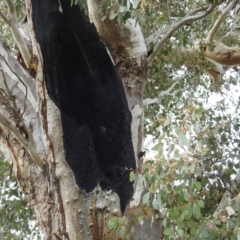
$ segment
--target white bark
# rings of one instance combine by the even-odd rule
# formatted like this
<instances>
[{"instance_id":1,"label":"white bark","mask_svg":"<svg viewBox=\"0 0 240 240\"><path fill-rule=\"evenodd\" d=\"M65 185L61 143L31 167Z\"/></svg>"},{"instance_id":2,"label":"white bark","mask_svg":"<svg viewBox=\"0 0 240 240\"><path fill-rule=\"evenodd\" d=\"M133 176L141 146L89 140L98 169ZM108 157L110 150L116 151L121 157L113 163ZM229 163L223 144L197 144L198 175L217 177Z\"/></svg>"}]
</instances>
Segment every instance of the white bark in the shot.
<instances>
[{"instance_id":1,"label":"white bark","mask_svg":"<svg viewBox=\"0 0 240 240\"><path fill-rule=\"evenodd\" d=\"M214 25L211 30L210 30L206 39L207 42L209 42L213 41L214 36L222 23L226 18L230 11L237 3L237 1L231 1L228 5L223 11L218 19L214 24Z\"/></svg>"},{"instance_id":2,"label":"white bark","mask_svg":"<svg viewBox=\"0 0 240 240\"><path fill-rule=\"evenodd\" d=\"M171 37L173 33L185 24L192 21L196 21L197 20L205 17L211 13L214 9L216 7L217 3L214 4L209 6L207 9L203 8L202 9L202 13L198 14L196 14L196 10L195 9L192 13L192 15L187 14L184 18L172 24L170 29L155 46L152 53L151 54L148 58L148 64L152 64L151 63L155 58L158 53L167 40Z\"/></svg>"},{"instance_id":3,"label":"white bark","mask_svg":"<svg viewBox=\"0 0 240 240\"><path fill-rule=\"evenodd\" d=\"M21 33L18 27L17 17L16 14L16 10L12 1L13 0L6 0L6 1L8 8L9 14L9 18L1 11L0 10L0 15L6 24L8 25L16 44L17 44L21 53L26 66L28 66L30 62L31 58L31 54L26 42Z\"/></svg>"},{"instance_id":4,"label":"white bark","mask_svg":"<svg viewBox=\"0 0 240 240\"><path fill-rule=\"evenodd\" d=\"M171 96L173 97L179 92L183 90L177 89L179 90L172 91L175 87L178 83L179 84L182 79L184 79L185 75L182 77L180 77L177 79L175 81L167 90L163 91L161 91L161 92L157 98L152 98L154 99L149 98L145 99L144 98L143 105L146 106L151 104L160 103L163 98L163 97L167 96Z\"/></svg>"}]
</instances>

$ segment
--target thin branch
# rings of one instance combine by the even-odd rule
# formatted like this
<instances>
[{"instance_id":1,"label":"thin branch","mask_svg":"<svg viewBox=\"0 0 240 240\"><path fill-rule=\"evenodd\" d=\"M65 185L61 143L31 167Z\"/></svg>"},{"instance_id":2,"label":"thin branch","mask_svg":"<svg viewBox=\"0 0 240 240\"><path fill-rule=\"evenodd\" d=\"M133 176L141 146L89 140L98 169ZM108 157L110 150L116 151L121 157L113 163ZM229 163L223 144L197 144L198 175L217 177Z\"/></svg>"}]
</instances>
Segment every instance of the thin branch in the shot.
<instances>
[{"instance_id":1,"label":"thin branch","mask_svg":"<svg viewBox=\"0 0 240 240\"><path fill-rule=\"evenodd\" d=\"M13 36L14 39L22 55L24 62L26 66L30 66L29 65L31 58L31 54L29 50L25 40L22 35L18 27L18 24L16 15L16 11L13 3L12 0L6 0L8 8L9 14L10 14L10 18L7 22L6 20L6 16L4 21L5 21L9 27ZM0 16L4 19L4 16L2 15Z\"/></svg>"},{"instance_id":2,"label":"thin branch","mask_svg":"<svg viewBox=\"0 0 240 240\"><path fill-rule=\"evenodd\" d=\"M40 158L35 149L33 142L24 138L17 128L13 125L1 114L0 115L0 123L10 131L16 138L25 148L29 153L32 158L33 161L38 165L40 169L43 169L43 162Z\"/></svg>"},{"instance_id":3,"label":"thin branch","mask_svg":"<svg viewBox=\"0 0 240 240\"><path fill-rule=\"evenodd\" d=\"M163 97L166 96L175 96L177 93L183 91L181 90L175 90L174 92L170 93L173 89L185 76L183 77L181 77L177 80L166 90L161 92L157 98L150 99L152 98L144 99L143 102L143 106L145 106L156 103L160 103Z\"/></svg>"},{"instance_id":4,"label":"thin branch","mask_svg":"<svg viewBox=\"0 0 240 240\"><path fill-rule=\"evenodd\" d=\"M205 6L202 6L193 10L186 15L186 17L189 16L191 16L203 11L206 11L209 7L209 5Z\"/></svg>"},{"instance_id":5,"label":"thin branch","mask_svg":"<svg viewBox=\"0 0 240 240\"><path fill-rule=\"evenodd\" d=\"M168 0L167 0L166 5L167 3L167 19L169 24L171 24L170 16L169 13L170 13L169 4Z\"/></svg>"},{"instance_id":6,"label":"thin branch","mask_svg":"<svg viewBox=\"0 0 240 240\"><path fill-rule=\"evenodd\" d=\"M149 57L148 60L148 64L149 64L153 61L157 54L165 43L172 35L172 34L182 26L187 23L193 21L198 20L205 17L210 14L217 5L218 4L214 4L210 6L209 6L207 10L203 13L195 16L188 16L173 24L171 27L170 31L167 33L166 34L155 47L152 53Z\"/></svg>"},{"instance_id":7,"label":"thin branch","mask_svg":"<svg viewBox=\"0 0 240 240\"><path fill-rule=\"evenodd\" d=\"M168 26L165 28L163 28L155 32L146 38L145 41L146 46L147 46L152 42L156 42L158 38L162 35L167 33L172 27L175 23L171 24L173 25ZM197 13L202 11L207 10L208 6L204 6L206 7L200 7L190 12L186 15L186 17L189 16L197 14Z\"/></svg>"},{"instance_id":8,"label":"thin branch","mask_svg":"<svg viewBox=\"0 0 240 240\"><path fill-rule=\"evenodd\" d=\"M162 97L158 97L156 98L148 98L143 100L143 106L147 106L153 104L157 104L155 103L159 104L162 100ZM183 90L176 90L172 93L166 94L168 96L173 96L173 97L178 93L182 91Z\"/></svg>"},{"instance_id":9,"label":"thin branch","mask_svg":"<svg viewBox=\"0 0 240 240\"><path fill-rule=\"evenodd\" d=\"M148 46L151 42L155 42L160 36L167 33L171 27L172 26L168 26L168 27L161 29L155 32L146 38L145 41L146 46Z\"/></svg>"},{"instance_id":10,"label":"thin branch","mask_svg":"<svg viewBox=\"0 0 240 240\"><path fill-rule=\"evenodd\" d=\"M217 20L214 24L207 37L206 40L210 42L213 41L214 36L216 33L218 29L224 20L226 19L227 15L232 8L237 4L237 0L230 2L228 6L226 7Z\"/></svg>"},{"instance_id":11,"label":"thin branch","mask_svg":"<svg viewBox=\"0 0 240 240\"><path fill-rule=\"evenodd\" d=\"M8 17L0 10L0 15L4 22L8 25L10 24Z\"/></svg>"}]
</instances>

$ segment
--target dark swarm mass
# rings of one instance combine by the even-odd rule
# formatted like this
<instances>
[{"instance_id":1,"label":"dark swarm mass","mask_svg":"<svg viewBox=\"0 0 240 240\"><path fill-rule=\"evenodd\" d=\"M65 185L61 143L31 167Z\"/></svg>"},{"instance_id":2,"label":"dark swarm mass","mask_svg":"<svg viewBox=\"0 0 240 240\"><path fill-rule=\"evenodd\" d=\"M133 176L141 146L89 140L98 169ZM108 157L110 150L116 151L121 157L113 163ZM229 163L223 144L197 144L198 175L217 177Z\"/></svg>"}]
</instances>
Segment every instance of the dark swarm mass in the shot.
<instances>
[{"instance_id":1,"label":"dark swarm mass","mask_svg":"<svg viewBox=\"0 0 240 240\"><path fill-rule=\"evenodd\" d=\"M87 19L83 11L77 6L70 6L70 0L32 0L32 7L34 28L37 40L41 48L44 64L44 73L48 94L61 111L64 144L66 153L66 159L74 173L78 186L88 192L92 191L98 184L105 190L112 190L120 196L121 210L124 211L133 193L133 187L129 179L129 169L136 168L131 136L131 116L121 80L104 46L101 42L94 26ZM61 2L62 12L59 11L59 2Z\"/></svg>"}]
</instances>

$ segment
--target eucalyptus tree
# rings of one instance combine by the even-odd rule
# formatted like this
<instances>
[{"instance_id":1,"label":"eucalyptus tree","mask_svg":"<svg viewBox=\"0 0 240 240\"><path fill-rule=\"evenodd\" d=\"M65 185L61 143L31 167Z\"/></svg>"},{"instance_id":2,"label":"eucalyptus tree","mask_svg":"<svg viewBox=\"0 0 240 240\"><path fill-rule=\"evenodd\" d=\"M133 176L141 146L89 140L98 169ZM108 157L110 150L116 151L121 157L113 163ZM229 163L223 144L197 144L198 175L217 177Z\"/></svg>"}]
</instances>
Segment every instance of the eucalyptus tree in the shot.
<instances>
[{"instance_id":1,"label":"eucalyptus tree","mask_svg":"<svg viewBox=\"0 0 240 240\"><path fill-rule=\"evenodd\" d=\"M220 169L213 156L219 161L225 158L216 149L227 141L219 142L218 129L226 127L230 133L232 128L220 125L214 114L214 122L210 111L205 111L203 103L195 101L197 97L205 97L212 91L221 91L225 78L224 74L229 68L236 69L239 62L239 49L236 45L238 33L238 1L136 1L113 1L25 0L25 7L22 1L5 0L1 2L2 29L10 29L12 39L7 33L3 34L0 45L0 66L1 74L0 98L1 150L11 164L18 183L34 213L39 226L47 239L113 239L133 237L137 239L171 239L191 237L207 237L217 228L215 223L205 221L207 216L212 215L205 209L204 200L211 199L204 191L210 191L211 181L205 183L201 179L212 178L218 182L218 176L213 177L212 172L224 173L225 168ZM233 215L234 207L228 201L237 201L237 180L233 184L229 180L221 189L224 199L213 216L221 223ZM159 165L143 161L143 144L144 106L146 111L146 132L155 135L159 141L156 147L160 154ZM216 170L202 171L208 164L202 163L202 158L210 159ZM169 159L167 159L161 141L168 143L170 138L172 143L168 144ZM199 131L186 131L190 125L198 125ZM178 146L188 149L187 154L179 151ZM178 225L177 218L181 220Z\"/></svg>"}]
</instances>

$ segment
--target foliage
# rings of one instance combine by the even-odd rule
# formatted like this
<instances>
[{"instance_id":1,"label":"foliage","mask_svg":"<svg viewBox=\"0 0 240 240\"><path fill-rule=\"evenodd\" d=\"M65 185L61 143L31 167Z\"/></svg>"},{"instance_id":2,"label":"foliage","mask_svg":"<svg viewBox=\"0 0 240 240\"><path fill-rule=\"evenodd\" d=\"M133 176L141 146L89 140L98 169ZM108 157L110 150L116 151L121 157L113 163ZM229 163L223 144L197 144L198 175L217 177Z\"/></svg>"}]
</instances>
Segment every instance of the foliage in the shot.
<instances>
[{"instance_id":1,"label":"foliage","mask_svg":"<svg viewBox=\"0 0 240 240\"><path fill-rule=\"evenodd\" d=\"M213 105L203 104L203 102L194 102L188 101L188 104L180 106L176 109L172 109L168 113L168 117L164 117L156 119L158 123L157 130L159 136L153 150L157 151L157 155L145 161L142 166L142 174L132 172L130 177L132 181L136 180L137 185L144 186L147 190L142 194L141 211L135 211L135 226L148 220L161 219L164 227L164 239L190 239L194 240L201 239L236 239L239 232L239 190L238 192L239 185L235 186L236 182L231 180L236 176L239 169L239 163L238 159L239 155L239 98L233 98L234 94L226 94L225 98L215 95L215 97L220 99ZM226 192L227 189L231 196L231 201L227 203L227 206L234 209L234 213L228 217L214 214L221 200ZM117 225L121 232L123 227L117 220ZM224 83L223 87L229 90L229 83ZM123 235L127 239L130 234L125 231Z\"/></svg>"},{"instance_id":2,"label":"foliage","mask_svg":"<svg viewBox=\"0 0 240 240\"><path fill-rule=\"evenodd\" d=\"M7 161L6 162L1 154L0 165L0 239L28 239L34 240L41 239L40 237L39 230L36 228L35 223L32 217L32 212L28 207L27 209L27 204L22 193L20 191L18 187L15 179L11 176L10 171L10 167Z\"/></svg>"},{"instance_id":3,"label":"foliage","mask_svg":"<svg viewBox=\"0 0 240 240\"><path fill-rule=\"evenodd\" d=\"M143 195L142 202L143 207L147 206L151 216L154 217L152 213L157 209L163 221L164 231L164 239L225 239L235 239L238 232L239 210L233 203L228 203L228 206L232 206L236 211L234 215L229 218L217 218L213 217L214 212L227 189L231 192L231 199L238 198L238 191L232 191L234 185L230 178L235 176L239 168L238 155L239 157L239 139L238 135L239 129L239 99L236 100L237 104L235 109L227 113L228 107L225 100L221 100L210 108L204 108L199 104L188 102L188 106L177 109L175 113L171 118L159 119L160 123L158 129L161 134L158 139L158 143L152 148L159 151L157 160L153 161L148 160L143 165L143 174L137 178L138 183L147 185L148 191ZM206 225L211 221L211 226L208 230Z\"/></svg>"},{"instance_id":4,"label":"foliage","mask_svg":"<svg viewBox=\"0 0 240 240\"><path fill-rule=\"evenodd\" d=\"M220 98L211 108L201 103L188 102L189 105L180 107L174 112L168 112L168 118L157 119L159 124L157 130L160 134L157 143L152 149L157 152L157 156L145 161L142 166L142 174L132 172L130 177L132 181L136 180L137 185L147 188L142 197L141 207L142 211L135 211L135 226L150 219L161 219L164 227L163 239L190 239L194 240L201 239L236 239L239 234L239 185L231 179L237 174L239 167L239 163L238 159L239 153L239 98L235 99L232 94L228 97L231 102L232 110L226 104L226 98ZM228 201L226 206L235 210L228 217L214 214L221 200L225 194L227 189L229 191L232 200ZM228 83L222 85L227 88ZM124 235L127 240L128 233ZM122 228L121 223L118 228Z\"/></svg>"}]
</instances>

